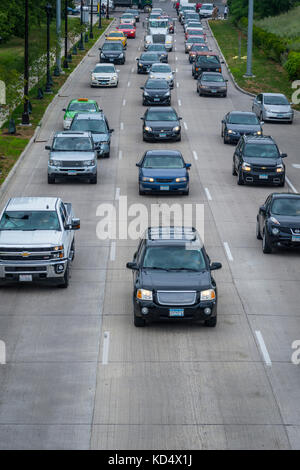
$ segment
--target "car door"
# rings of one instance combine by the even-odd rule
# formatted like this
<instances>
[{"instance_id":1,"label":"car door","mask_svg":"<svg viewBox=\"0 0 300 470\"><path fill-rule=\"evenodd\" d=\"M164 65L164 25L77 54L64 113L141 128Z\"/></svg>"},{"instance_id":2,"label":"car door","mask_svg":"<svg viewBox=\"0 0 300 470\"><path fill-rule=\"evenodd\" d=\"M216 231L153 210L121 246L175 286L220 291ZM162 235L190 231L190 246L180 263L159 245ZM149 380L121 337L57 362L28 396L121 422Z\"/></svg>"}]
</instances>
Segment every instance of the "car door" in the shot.
<instances>
[{"instance_id":1,"label":"car door","mask_svg":"<svg viewBox=\"0 0 300 470\"><path fill-rule=\"evenodd\" d=\"M260 115L262 111L262 102L263 98L262 94L260 94L257 96L256 105L256 111L255 111L258 117L260 117Z\"/></svg>"},{"instance_id":2,"label":"car door","mask_svg":"<svg viewBox=\"0 0 300 470\"><path fill-rule=\"evenodd\" d=\"M59 212L62 224L64 228L63 235L63 240L62 238L63 245L65 249L65 254L68 258L69 254L71 245L73 239L74 233L73 231L67 230L65 229L68 223L66 209L63 203L61 201L59 208Z\"/></svg>"},{"instance_id":3,"label":"car door","mask_svg":"<svg viewBox=\"0 0 300 470\"><path fill-rule=\"evenodd\" d=\"M145 242L145 241L146 240L142 239L139 244L138 248L134 255L133 260L139 267L140 268ZM138 282L139 274L139 270L134 270L133 273L133 277L134 289L136 292L136 285Z\"/></svg>"},{"instance_id":4,"label":"car door","mask_svg":"<svg viewBox=\"0 0 300 470\"><path fill-rule=\"evenodd\" d=\"M222 122L222 136L224 136L227 131L227 125L228 117L229 113L227 113L223 119Z\"/></svg>"},{"instance_id":5,"label":"car door","mask_svg":"<svg viewBox=\"0 0 300 470\"><path fill-rule=\"evenodd\" d=\"M265 213L261 210L259 210L259 216L258 214L260 233L262 234L264 229L265 223L268 216L269 211L272 198L272 196L268 196L263 206L264 206L266 210Z\"/></svg>"},{"instance_id":6,"label":"car door","mask_svg":"<svg viewBox=\"0 0 300 470\"><path fill-rule=\"evenodd\" d=\"M242 146L243 142L244 141L240 140L236 148L234 155L234 165L236 170L238 171L241 164Z\"/></svg>"}]
</instances>

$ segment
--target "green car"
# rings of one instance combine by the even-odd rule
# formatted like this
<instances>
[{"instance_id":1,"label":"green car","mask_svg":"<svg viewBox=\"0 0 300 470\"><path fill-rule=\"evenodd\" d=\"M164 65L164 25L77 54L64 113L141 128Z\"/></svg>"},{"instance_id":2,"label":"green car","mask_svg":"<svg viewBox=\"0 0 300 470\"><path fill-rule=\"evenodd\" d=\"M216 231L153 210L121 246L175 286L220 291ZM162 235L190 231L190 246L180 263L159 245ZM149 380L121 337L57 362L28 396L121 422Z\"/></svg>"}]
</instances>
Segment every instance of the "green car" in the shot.
<instances>
[{"instance_id":1,"label":"green car","mask_svg":"<svg viewBox=\"0 0 300 470\"><path fill-rule=\"evenodd\" d=\"M72 100L71 100L67 108L64 108L63 111L65 112L64 117L64 121L63 125L65 130L69 130L74 116L78 113L85 113L100 112L102 111L95 100L90 100L86 98L81 98Z\"/></svg>"}]
</instances>

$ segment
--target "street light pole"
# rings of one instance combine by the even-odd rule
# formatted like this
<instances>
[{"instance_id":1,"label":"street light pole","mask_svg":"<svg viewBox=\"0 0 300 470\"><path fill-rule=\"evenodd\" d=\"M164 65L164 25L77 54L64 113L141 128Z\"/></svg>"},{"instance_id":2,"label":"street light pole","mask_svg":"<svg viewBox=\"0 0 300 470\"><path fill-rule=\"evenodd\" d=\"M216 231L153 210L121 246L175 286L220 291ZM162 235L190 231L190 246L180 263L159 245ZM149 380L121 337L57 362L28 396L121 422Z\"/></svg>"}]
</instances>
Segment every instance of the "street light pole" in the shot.
<instances>
[{"instance_id":1,"label":"street light pole","mask_svg":"<svg viewBox=\"0 0 300 470\"><path fill-rule=\"evenodd\" d=\"M102 27L102 4L101 0L99 0L99 26L98 26L100 30Z\"/></svg>"},{"instance_id":2,"label":"street light pole","mask_svg":"<svg viewBox=\"0 0 300 470\"><path fill-rule=\"evenodd\" d=\"M247 71L245 75L247 77L253 77L252 70L252 57L253 37L253 16L254 4L254 0L249 0L248 11L248 29L247 50Z\"/></svg>"},{"instance_id":3,"label":"street light pole","mask_svg":"<svg viewBox=\"0 0 300 470\"><path fill-rule=\"evenodd\" d=\"M106 19L109 19L109 0L107 0L106 16Z\"/></svg>"},{"instance_id":4,"label":"street light pole","mask_svg":"<svg viewBox=\"0 0 300 470\"><path fill-rule=\"evenodd\" d=\"M24 62L24 108L22 116L22 125L29 125L30 121L29 116L29 102L28 98L29 88L29 56L28 47L29 43L28 38L29 31L28 26L29 28L28 21L29 16L28 7L28 0L25 0L25 39Z\"/></svg>"},{"instance_id":5,"label":"street light pole","mask_svg":"<svg viewBox=\"0 0 300 470\"><path fill-rule=\"evenodd\" d=\"M50 93L52 92L50 76L50 18L52 7L50 3L48 3L45 8L46 9L47 19L47 80L45 90L46 93Z\"/></svg>"},{"instance_id":6,"label":"street light pole","mask_svg":"<svg viewBox=\"0 0 300 470\"><path fill-rule=\"evenodd\" d=\"M54 71L55 76L59 76L61 72L61 0L56 0L56 33L57 37L56 52L56 62L55 73Z\"/></svg>"},{"instance_id":7,"label":"street light pole","mask_svg":"<svg viewBox=\"0 0 300 470\"><path fill-rule=\"evenodd\" d=\"M91 6L90 4L91 8L90 21L90 39L93 39L94 38L93 31L93 0L91 0Z\"/></svg>"},{"instance_id":8,"label":"street light pole","mask_svg":"<svg viewBox=\"0 0 300 470\"><path fill-rule=\"evenodd\" d=\"M68 2L69 1L65 0L65 10L64 14L65 26L64 48L64 57L63 68L67 69L69 67L67 58L68 52Z\"/></svg>"},{"instance_id":9,"label":"street light pole","mask_svg":"<svg viewBox=\"0 0 300 470\"><path fill-rule=\"evenodd\" d=\"M83 35L82 27L83 25L83 0L81 0L80 11L80 17L81 33L79 45L79 50L83 51L84 50Z\"/></svg>"}]
</instances>

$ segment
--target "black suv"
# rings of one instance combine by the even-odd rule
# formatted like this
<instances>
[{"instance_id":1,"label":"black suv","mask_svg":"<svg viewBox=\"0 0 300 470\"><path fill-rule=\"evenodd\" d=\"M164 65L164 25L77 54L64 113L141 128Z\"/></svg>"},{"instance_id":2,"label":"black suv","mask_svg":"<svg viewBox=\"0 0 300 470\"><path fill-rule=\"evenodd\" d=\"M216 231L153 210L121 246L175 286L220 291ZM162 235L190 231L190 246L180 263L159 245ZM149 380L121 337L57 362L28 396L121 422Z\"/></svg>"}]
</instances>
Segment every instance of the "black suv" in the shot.
<instances>
[{"instance_id":1,"label":"black suv","mask_svg":"<svg viewBox=\"0 0 300 470\"><path fill-rule=\"evenodd\" d=\"M192 75L196 80L200 76L202 72L217 72L222 73L221 63L219 58L217 54L212 52L203 51L198 53L196 57L195 61L192 66Z\"/></svg>"},{"instance_id":2,"label":"black suv","mask_svg":"<svg viewBox=\"0 0 300 470\"><path fill-rule=\"evenodd\" d=\"M262 248L264 253L271 253L276 246L295 247L300 247L300 194L286 193L271 193L265 201L264 205L259 208L259 212L257 216L256 233L257 239L263 239Z\"/></svg>"},{"instance_id":3,"label":"black suv","mask_svg":"<svg viewBox=\"0 0 300 470\"><path fill-rule=\"evenodd\" d=\"M171 102L171 91L167 81L164 79L148 79L144 86L140 87L143 91L143 105L166 105L170 106Z\"/></svg>"},{"instance_id":4,"label":"black suv","mask_svg":"<svg viewBox=\"0 0 300 470\"><path fill-rule=\"evenodd\" d=\"M79 114L81 113L75 115L71 124L70 130L75 131L91 131L98 159L100 157L109 157L110 153L111 135L114 129L110 129L108 121L106 117L103 112L98 113L87 113Z\"/></svg>"},{"instance_id":5,"label":"black suv","mask_svg":"<svg viewBox=\"0 0 300 470\"><path fill-rule=\"evenodd\" d=\"M215 327L217 322L217 287L211 271L222 268L221 263L212 263L195 228L189 227L167 227L149 227L141 240L132 262L127 263L127 268L133 270L133 294L134 324L138 327L145 326L147 321L172 320L185 320L204 321L206 326Z\"/></svg>"},{"instance_id":6,"label":"black suv","mask_svg":"<svg viewBox=\"0 0 300 470\"><path fill-rule=\"evenodd\" d=\"M108 63L106 62L124 64L126 59L125 53L123 45L121 41L105 41L103 45L99 48L100 52L100 63Z\"/></svg>"},{"instance_id":7,"label":"black suv","mask_svg":"<svg viewBox=\"0 0 300 470\"><path fill-rule=\"evenodd\" d=\"M240 139L234 153L233 158L232 175L238 175L237 184L241 185L245 183L255 183L270 184L284 186L285 182L285 166L282 159L288 155L280 152L276 143L271 136L248 136L244 135Z\"/></svg>"}]
</instances>

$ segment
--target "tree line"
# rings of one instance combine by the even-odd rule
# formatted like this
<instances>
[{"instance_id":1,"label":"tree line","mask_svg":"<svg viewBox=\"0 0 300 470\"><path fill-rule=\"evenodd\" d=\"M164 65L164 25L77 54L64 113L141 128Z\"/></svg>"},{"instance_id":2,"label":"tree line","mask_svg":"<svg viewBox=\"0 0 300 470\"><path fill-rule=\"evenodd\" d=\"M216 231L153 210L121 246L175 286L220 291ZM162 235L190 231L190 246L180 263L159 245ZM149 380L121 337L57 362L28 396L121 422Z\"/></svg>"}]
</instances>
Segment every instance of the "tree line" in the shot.
<instances>
[{"instance_id":1,"label":"tree line","mask_svg":"<svg viewBox=\"0 0 300 470\"><path fill-rule=\"evenodd\" d=\"M262 18L270 16L274 16L282 13L287 11L291 8L300 2L297 0L254 0L254 14L256 18ZM249 0L228 0L228 4L232 18L237 21L241 18L248 16L248 6Z\"/></svg>"}]
</instances>

